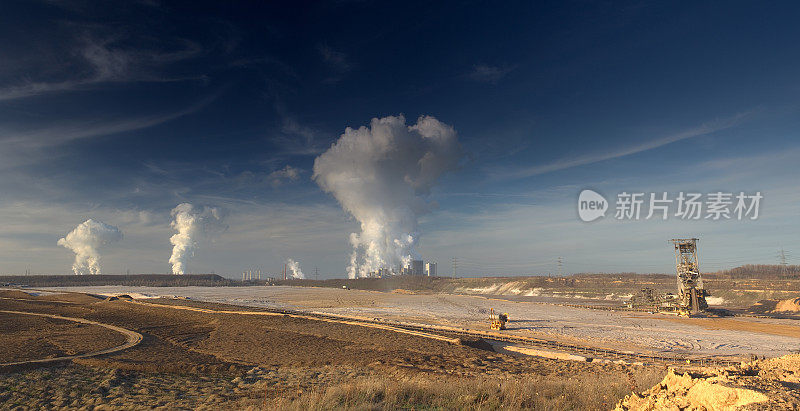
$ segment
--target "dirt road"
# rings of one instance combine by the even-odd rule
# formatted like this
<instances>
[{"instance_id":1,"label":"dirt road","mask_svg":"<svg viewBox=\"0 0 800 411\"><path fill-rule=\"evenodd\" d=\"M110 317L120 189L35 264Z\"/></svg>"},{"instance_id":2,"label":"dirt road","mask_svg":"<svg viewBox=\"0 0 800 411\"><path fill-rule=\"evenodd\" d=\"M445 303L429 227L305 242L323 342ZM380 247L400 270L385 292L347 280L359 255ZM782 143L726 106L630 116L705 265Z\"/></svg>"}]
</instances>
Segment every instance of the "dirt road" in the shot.
<instances>
[{"instance_id":1,"label":"dirt road","mask_svg":"<svg viewBox=\"0 0 800 411\"><path fill-rule=\"evenodd\" d=\"M89 320L81 318L67 317L51 314L29 312L8 310L0 310L0 313L19 315L44 317L59 320L76 322L84 324L103 327L125 335L126 339L126 343L109 348L76 355L65 356L1 363L0 366L13 366L38 363L46 363L73 360L74 359L86 358L118 352L135 346L141 342L143 337L140 333L130 330L112 325ZM46 335L41 338L47 338Z\"/></svg>"}]
</instances>

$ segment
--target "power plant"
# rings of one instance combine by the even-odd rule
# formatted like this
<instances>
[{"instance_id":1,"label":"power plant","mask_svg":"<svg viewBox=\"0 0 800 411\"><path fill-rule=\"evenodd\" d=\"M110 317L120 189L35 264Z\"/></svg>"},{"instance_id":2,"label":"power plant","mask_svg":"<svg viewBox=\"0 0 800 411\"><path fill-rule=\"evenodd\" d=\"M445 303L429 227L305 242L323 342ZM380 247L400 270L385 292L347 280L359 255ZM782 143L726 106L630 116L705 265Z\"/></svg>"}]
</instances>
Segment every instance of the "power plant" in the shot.
<instances>
[{"instance_id":1,"label":"power plant","mask_svg":"<svg viewBox=\"0 0 800 411\"><path fill-rule=\"evenodd\" d=\"M252 270L254 269L249 269L242 272L242 282L246 281L261 280L261 271L260 269Z\"/></svg>"},{"instance_id":2,"label":"power plant","mask_svg":"<svg viewBox=\"0 0 800 411\"><path fill-rule=\"evenodd\" d=\"M425 265L424 274L429 277L435 277L437 274L437 263L430 262L426 262Z\"/></svg>"},{"instance_id":3,"label":"power plant","mask_svg":"<svg viewBox=\"0 0 800 411\"><path fill-rule=\"evenodd\" d=\"M411 260L409 263L401 267L393 268L380 268L369 273L369 277L378 278L382 278L399 275L420 276L436 276L437 272L437 263L431 262L425 262L422 260Z\"/></svg>"}]
</instances>

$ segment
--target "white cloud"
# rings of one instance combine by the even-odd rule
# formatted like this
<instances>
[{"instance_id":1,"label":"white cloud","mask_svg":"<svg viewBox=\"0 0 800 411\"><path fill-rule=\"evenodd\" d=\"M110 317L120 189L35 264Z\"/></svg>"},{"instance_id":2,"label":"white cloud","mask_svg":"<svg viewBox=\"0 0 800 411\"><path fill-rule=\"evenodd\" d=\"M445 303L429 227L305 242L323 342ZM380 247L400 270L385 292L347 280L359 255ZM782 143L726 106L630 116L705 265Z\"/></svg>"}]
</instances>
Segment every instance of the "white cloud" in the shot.
<instances>
[{"instance_id":1,"label":"white cloud","mask_svg":"<svg viewBox=\"0 0 800 411\"><path fill-rule=\"evenodd\" d=\"M754 111L749 111L725 118L717 119L704 123L699 126L677 133L642 143L612 150L591 153L559 159L555 161L530 167L524 167L511 170L497 170L493 173L495 178L502 179L509 179L530 177L575 167L623 157L650 150L683 140L707 135L737 126L754 114Z\"/></svg>"},{"instance_id":2,"label":"white cloud","mask_svg":"<svg viewBox=\"0 0 800 411\"><path fill-rule=\"evenodd\" d=\"M299 177L302 170L297 168L287 165L283 168L272 172L267 176L267 179L273 187L277 187L281 185L287 181L296 181Z\"/></svg>"}]
</instances>

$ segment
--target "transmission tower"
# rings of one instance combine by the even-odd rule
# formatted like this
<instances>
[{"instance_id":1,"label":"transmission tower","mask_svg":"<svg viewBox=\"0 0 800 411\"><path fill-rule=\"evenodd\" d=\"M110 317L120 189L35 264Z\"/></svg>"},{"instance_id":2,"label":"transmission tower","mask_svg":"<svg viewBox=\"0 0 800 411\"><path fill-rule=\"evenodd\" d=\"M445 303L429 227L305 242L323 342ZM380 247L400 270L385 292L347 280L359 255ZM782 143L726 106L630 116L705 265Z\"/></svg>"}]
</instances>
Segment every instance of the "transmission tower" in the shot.
<instances>
[{"instance_id":1,"label":"transmission tower","mask_svg":"<svg viewBox=\"0 0 800 411\"><path fill-rule=\"evenodd\" d=\"M457 257L453 257L452 259L453 275L452 273L453 278L456 278L457 274Z\"/></svg>"},{"instance_id":2,"label":"transmission tower","mask_svg":"<svg viewBox=\"0 0 800 411\"><path fill-rule=\"evenodd\" d=\"M559 277L563 276L563 257L558 257L557 260L557 269L558 275Z\"/></svg>"},{"instance_id":3,"label":"transmission tower","mask_svg":"<svg viewBox=\"0 0 800 411\"><path fill-rule=\"evenodd\" d=\"M318 267L315 267L314 269L315 275L315 279L318 280L319 276L318 271Z\"/></svg>"},{"instance_id":4,"label":"transmission tower","mask_svg":"<svg viewBox=\"0 0 800 411\"><path fill-rule=\"evenodd\" d=\"M781 277L785 277L788 276L788 272L787 255L788 255L782 247L778 253L779 264L781 265Z\"/></svg>"}]
</instances>

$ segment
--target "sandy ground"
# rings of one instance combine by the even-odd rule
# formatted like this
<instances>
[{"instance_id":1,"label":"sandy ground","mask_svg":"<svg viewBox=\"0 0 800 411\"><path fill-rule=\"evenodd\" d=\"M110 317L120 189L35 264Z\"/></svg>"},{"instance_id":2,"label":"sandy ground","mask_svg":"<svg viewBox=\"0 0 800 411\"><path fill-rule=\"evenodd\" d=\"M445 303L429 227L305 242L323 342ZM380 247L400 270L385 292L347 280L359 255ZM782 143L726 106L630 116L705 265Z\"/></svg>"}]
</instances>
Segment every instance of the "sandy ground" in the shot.
<instances>
[{"instance_id":1,"label":"sandy ground","mask_svg":"<svg viewBox=\"0 0 800 411\"><path fill-rule=\"evenodd\" d=\"M126 293L138 298L149 296L181 296L196 300L256 307L289 308L337 314L391 319L403 321L481 329L487 328L486 316L489 308L510 314L512 321L508 333L544 337L594 346L653 353L666 352L693 355L748 356L752 354L769 357L788 354L800 350L800 324L794 320L731 318L678 319L670 315L593 310L522 301L513 301L465 295L392 293L326 288L282 287L103 287L54 288L50 290L67 290L109 295Z\"/></svg>"},{"instance_id":2,"label":"sandy ground","mask_svg":"<svg viewBox=\"0 0 800 411\"><path fill-rule=\"evenodd\" d=\"M587 393L582 387L549 393L554 401L568 397L578 405L589 400L594 408L611 406L633 389L644 389L667 370L658 366L633 366L550 360L536 357L516 357L477 348L379 329L276 315L260 316L187 311L166 307L154 307L117 300L111 301L70 293L18 299L11 293L0 291L0 309L42 313L81 318L126 328L141 333L145 340L126 350L98 357L75 360L70 364L38 365L34 369L0 367L0 409L44 409L107 406L123 409L162 407L169 409L243 409L249 407L275 409L271 403L354 381L374 380L399 381L411 376L421 376L435 385L439 377L451 381L482 381L488 378L495 387L499 381L536 376L542 382L590 381L596 392ZM47 327L37 327L37 337L48 339Z\"/></svg>"},{"instance_id":3,"label":"sandy ground","mask_svg":"<svg viewBox=\"0 0 800 411\"><path fill-rule=\"evenodd\" d=\"M631 394L617 405L617 410L700 409L718 410L741 409L757 409L772 410L797 409L800 404L800 355L791 355L778 358L741 363L737 365L716 369L706 369L699 372L689 372L683 373L670 371L661 382L645 392Z\"/></svg>"},{"instance_id":4,"label":"sandy ground","mask_svg":"<svg viewBox=\"0 0 800 411\"><path fill-rule=\"evenodd\" d=\"M27 315L0 313L0 364L19 361L35 360L87 353L117 346L125 342L125 336L121 334L102 327L48 318Z\"/></svg>"}]
</instances>

